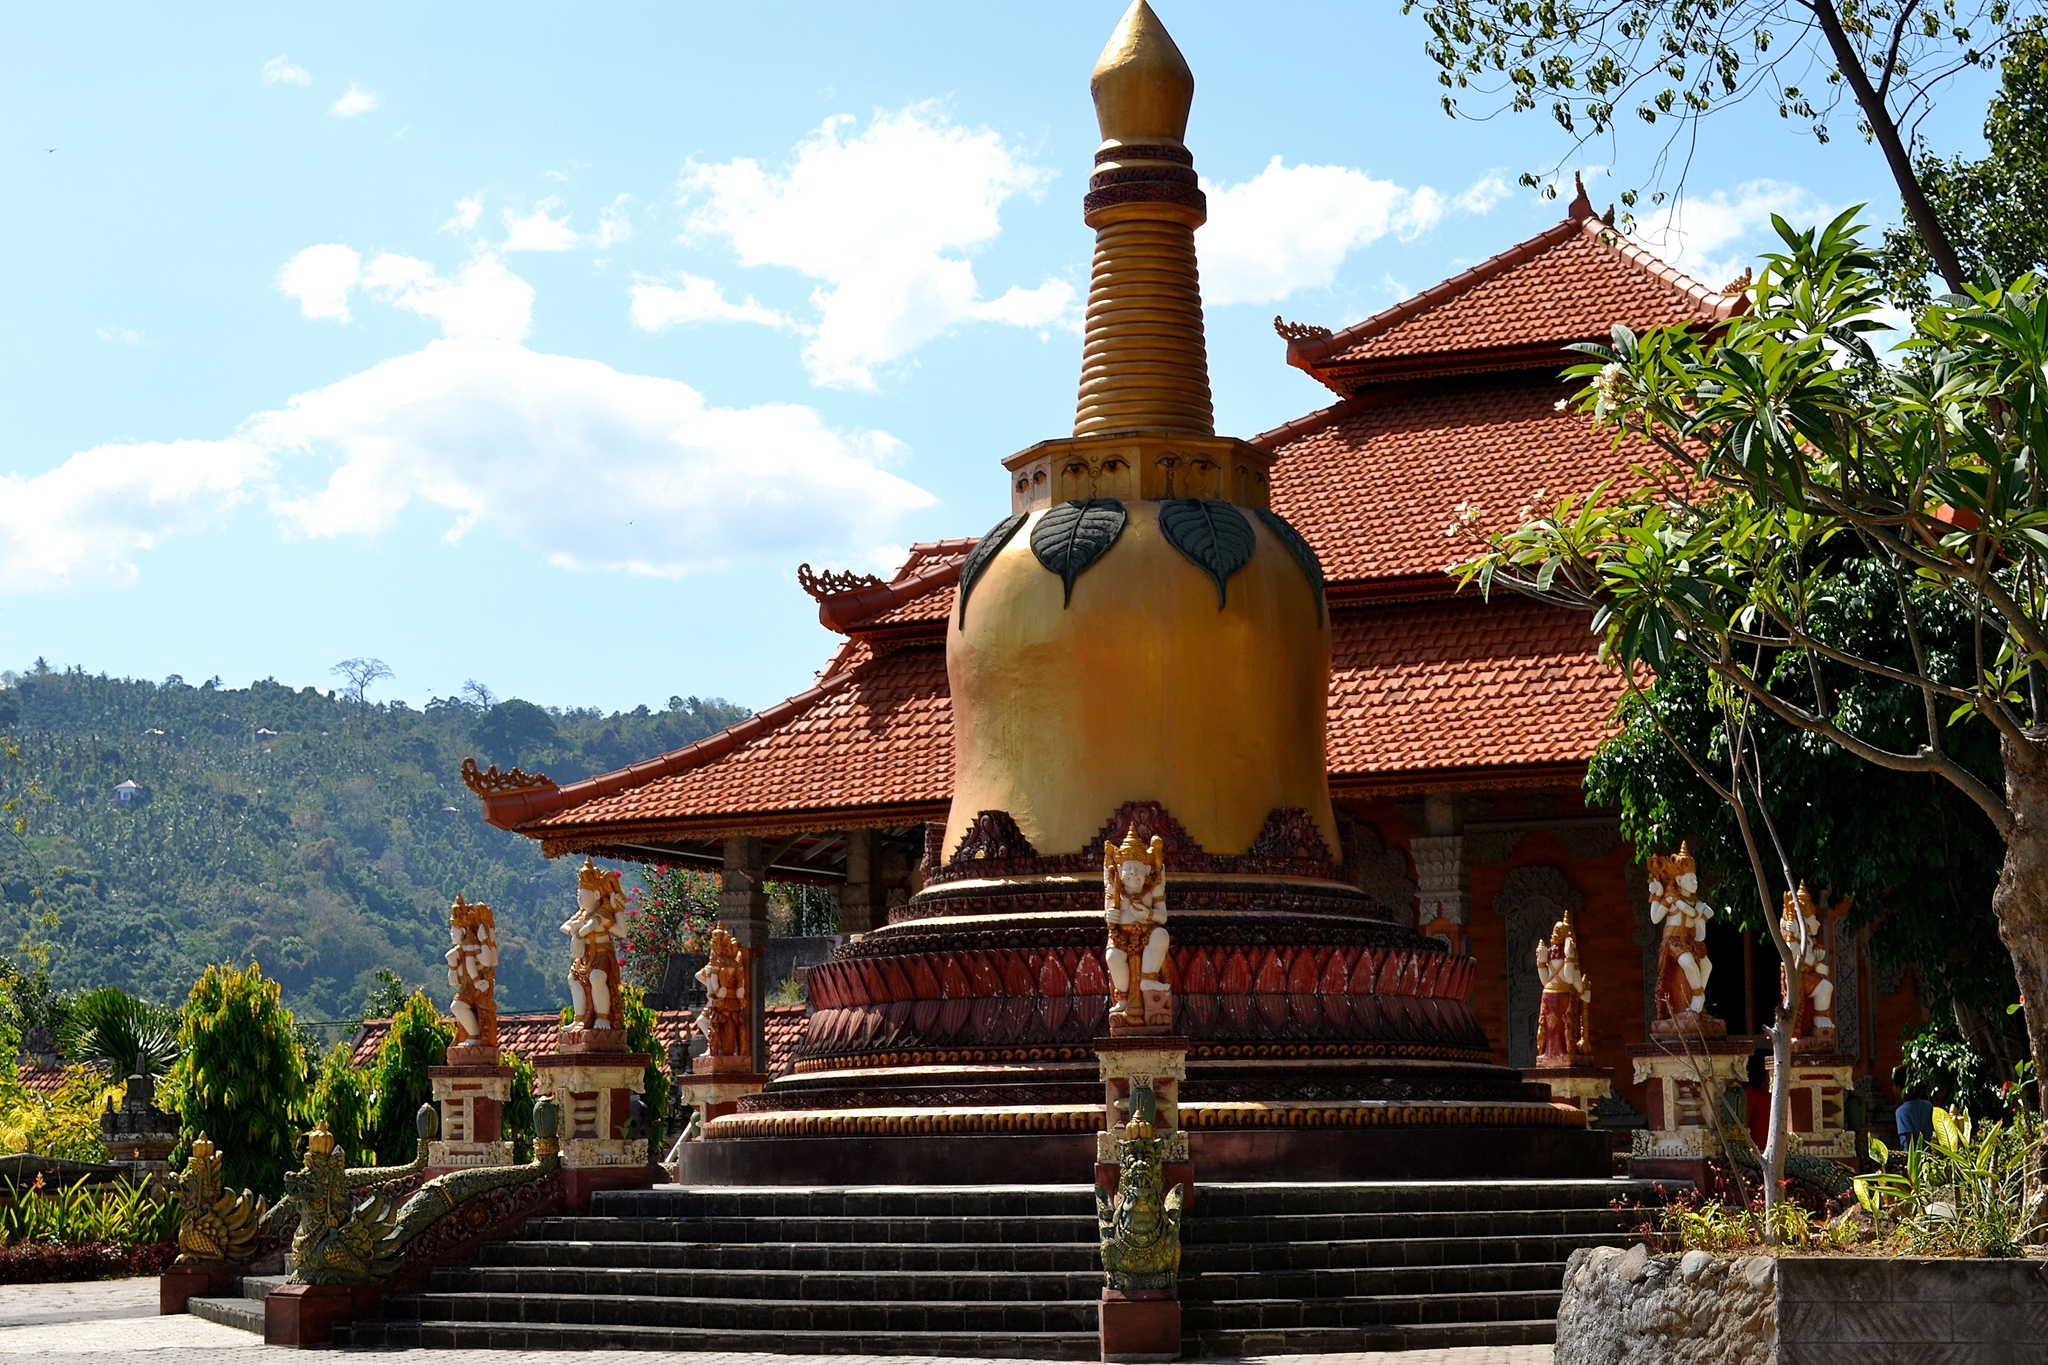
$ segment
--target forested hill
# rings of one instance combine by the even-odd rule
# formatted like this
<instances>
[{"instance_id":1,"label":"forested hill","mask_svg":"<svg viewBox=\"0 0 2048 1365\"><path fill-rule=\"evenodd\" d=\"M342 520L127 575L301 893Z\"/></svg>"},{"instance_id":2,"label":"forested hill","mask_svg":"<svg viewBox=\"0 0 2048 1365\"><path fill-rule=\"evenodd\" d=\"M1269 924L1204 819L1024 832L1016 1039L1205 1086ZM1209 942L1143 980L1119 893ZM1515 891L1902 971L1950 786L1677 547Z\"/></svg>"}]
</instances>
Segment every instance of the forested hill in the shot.
<instances>
[{"instance_id":1,"label":"forested hill","mask_svg":"<svg viewBox=\"0 0 2048 1365\"><path fill-rule=\"evenodd\" d=\"M208 962L257 959L304 1018L353 1017L381 966L416 984L443 985L447 906L457 892L494 906L504 945L499 987L506 1010L551 1008L560 1001L565 945L556 927L573 909L574 861L543 859L534 843L487 826L458 772L465 755L570 781L676 748L747 716L745 709L692 697L626 713L546 709L524 701L367 704L265 681L241 690L168 678L163 684L37 669L0 678L0 734L19 751L19 762L0 755L0 800L20 796L25 836L0 830L0 953L49 945L52 982L66 989L109 983L170 1003L179 1000ZM124 780L141 784L144 798L123 809L113 791Z\"/></svg>"}]
</instances>

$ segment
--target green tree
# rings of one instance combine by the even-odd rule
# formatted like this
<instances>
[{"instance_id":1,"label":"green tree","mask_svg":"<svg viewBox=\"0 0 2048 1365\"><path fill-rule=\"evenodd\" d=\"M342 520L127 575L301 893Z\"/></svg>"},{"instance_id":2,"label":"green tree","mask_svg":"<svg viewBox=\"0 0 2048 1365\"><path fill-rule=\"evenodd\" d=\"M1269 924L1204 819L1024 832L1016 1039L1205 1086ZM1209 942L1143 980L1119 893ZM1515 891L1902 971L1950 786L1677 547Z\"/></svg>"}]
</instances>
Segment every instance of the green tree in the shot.
<instances>
[{"instance_id":1,"label":"green tree","mask_svg":"<svg viewBox=\"0 0 2048 1365\"><path fill-rule=\"evenodd\" d=\"M1990 102L1983 129L1987 150L1982 158L1940 157L1923 150L1916 160L1916 175L1951 238L1961 266L1968 278L2007 281L2048 266L2048 28L2038 17L2015 29L2001 65L2001 88ZM1885 232L1882 252L1883 271L1893 295L1916 309L1930 300L1927 276L1938 272L1918 233L1895 227Z\"/></svg>"},{"instance_id":2,"label":"green tree","mask_svg":"<svg viewBox=\"0 0 2048 1365\"><path fill-rule=\"evenodd\" d=\"M421 991L411 996L393 1016L390 1028L368 1068L373 1116L369 1141L380 1164L403 1164L415 1158L418 1140L416 1118L419 1107L432 1101L429 1067L445 1065L447 1049L454 1037L454 1029L442 1019L434 1003Z\"/></svg>"},{"instance_id":3,"label":"green tree","mask_svg":"<svg viewBox=\"0 0 2048 1365\"><path fill-rule=\"evenodd\" d=\"M501 1139L513 1142L515 1163L524 1163L532 1160L532 1145L535 1134L533 1111L535 1100L536 1072L532 1064L518 1054L508 1050L501 1052L499 1062L513 1071L508 1097L501 1114Z\"/></svg>"},{"instance_id":4,"label":"green tree","mask_svg":"<svg viewBox=\"0 0 2048 1365\"><path fill-rule=\"evenodd\" d=\"M1578 402L1595 421L1656 455L1641 488L1572 499L1498 536L1460 572L1466 581L1513 587L1590 610L1608 656L1632 681L1643 664L1663 675L1688 657L1707 673L1730 751L1720 777L1695 760L1695 771L1730 803L1764 906L1798 878L1769 813L1772 783L1758 761L1751 719L1761 713L1883 769L1942 780L1980 811L2005 845L1992 903L2020 990L2033 1059L2048 1057L2048 713L2048 498L2035 457L2048 445L2048 294L2031 278L1922 311L1904 365L1881 359L1865 342L1884 292L1850 213L1804 234L1778 220L1784 250L1766 258L1749 313L1712 332L1664 327L1637 337L1617 327ZM1907 648L1904 668L1846 627L1829 594L1843 560L1869 562ZM1915 722L1909 743L1892 740L1849 706L1848 676L1897 686ZM2000 771L1991 781L1970 766L1965 730L1981 725L1996 738ZM1945 657L1936 636L1958 628L1969 648ZM1778 1100L1771 1144L1775 1161L1786 1107ZM2037 1173L2030 1197L2047 1195Z\"/></svg>"},{"instance_id":5,"label":"green tree","mask_svg":"<svg viewBox=\"0 0 2048 1365\"><path fill-rule=\"evenodd\" d=\"M156 1076L167 1072L178 1056L179 1018L177 1012L131 995L114 986L102 986L80 994L71 1001L60 1042L67 1057L104 1066L117 1081L138 1073Z\"/></svg>"},{"instance_id":6,"label":"green tree","mask_svg":"<svg viewBox=\"0 0 2048 1365\"><path fill-rule=\"evenodd\" d=\"M362 1009L364 1019L387 1019L396 1015L412 993L398 974L387 967L374 968L374 984L365 997Z\"/></svg>"},{"instance_id":7,"label":"green tree","mask_svg":"<svg viewBox=\"0 0 2048 1365\"><path fill-rule=\"evenodd\" d=\"M193 987L182 1014L178 1042L182 1054L172 1068L163 1091L165 1104L181 1116L181 1145L173 1160L180 1163L193 1137L206 1133L223 1152L223 1179L230 1188L248 1188L275 1198L282 1190L282 1175L295 1165L301 1141L298 1126L306 1097L306 1060L297 1040L292 1013L282 1005L279 988L254 964L239 970L225 963L208 968Z\"/></svg>"},{"instance_id":8,"label":"green tree","mask_svg":"<svg viewBox=\"0 0 2048 1365\"><path fill-rule=\"evenodd\" d=\"M1493 101L1479 116L1546 107L1578 149L1593 137L1612 137L1627 119L1667 129L1658 167L1678 148L1685 162L1700 119L1757 96L1775 102L1782 117L1804 121L1823 143L1831 137L1830 120L1847 95L1861 133L1882 150L1915 231L1939 274L1958 292L1968 280L1946 224L1914 170L1914 135L1939 86L1961 71L1993 62L2010 36L2015 7L2007 0L1403 0L1404 13L1420 9L1430 34L1425 49L1439 67L1445 111L1457 116L1469 92ZM1622 201L1634 207L1638 191L1629 189ZM1809 73L1820 76L1818 86L1801 85Z\"/></svg>"},{"instance_id":9,"label":"green tree","mask_svg":"<svg viewBox=\"0 0 2048 1365\"><path fill-rule=\"evenodd\" d=\"M310 1109L313 1119L324 1124L352 1163L373 1164L375 1159L369 1142L372 1132L371 1082L364 1069L354 1066L350 1044L337 1041L324 1060L310 1098Z\"/></svg>"},{"instance_id":10,"label":"green tree","mask_svg":"<svg viewBox=\"0 0 2048 1365\"><path fill-rule=\"evenodd\" d=\"M664 1154L662 1146L670 1085L669 1079L663 1068L665 1049L657 1034L658 1018L656 1012L646 1003L644 991L630 984L621 984L620 1001L629 1052L646 1054L649 1059L644 1075L644 1100L649 1114L651 1159L658 1160Z\"/></svg>"}]
</instances>

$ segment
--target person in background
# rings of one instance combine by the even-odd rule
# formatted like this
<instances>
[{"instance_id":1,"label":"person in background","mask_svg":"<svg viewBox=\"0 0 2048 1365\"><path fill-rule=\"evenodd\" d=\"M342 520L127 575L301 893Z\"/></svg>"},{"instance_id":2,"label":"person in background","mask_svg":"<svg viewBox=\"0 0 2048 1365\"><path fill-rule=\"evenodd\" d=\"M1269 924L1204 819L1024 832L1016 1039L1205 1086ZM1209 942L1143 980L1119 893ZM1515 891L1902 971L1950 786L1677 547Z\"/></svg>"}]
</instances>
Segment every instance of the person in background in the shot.
<instances>
[{"instance_id":1,"label":"person in background","mask_svg":"<svg viewBox=\"0 0 2048 1365\"><path fill-rule=\"evenodd\" d=\"M1767 1148L1771 1106L1771 1100L1765 1052L1759 1050L1752 1053L1749 1062L1746 1088L1747 1123L1754 1145L1760 1154Z\"/></svg>"},{"instance_id":2,"label":"person in background","mask_svg":"<svg viewBox=\"0 0 2048 1365\"><path fill-rule=\"evenodd\" d=\"M1896 1108L1895 1117L1898 1140L1902 1147L1910 1146L1916 1139L1930 1139L1934 1136L1933 1113L1935 1107L1931 1088L1923 1084L1910 1088L1904 1101Z\"/></svg>"}]
</instances>

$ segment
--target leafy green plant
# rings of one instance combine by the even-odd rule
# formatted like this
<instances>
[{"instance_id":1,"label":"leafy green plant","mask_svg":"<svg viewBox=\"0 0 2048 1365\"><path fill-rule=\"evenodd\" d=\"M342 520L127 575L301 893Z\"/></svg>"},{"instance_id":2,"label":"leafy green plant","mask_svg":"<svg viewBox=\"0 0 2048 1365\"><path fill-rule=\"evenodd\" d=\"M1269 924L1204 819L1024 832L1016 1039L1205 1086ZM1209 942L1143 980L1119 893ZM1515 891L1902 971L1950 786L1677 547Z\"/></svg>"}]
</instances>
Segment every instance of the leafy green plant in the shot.
<instances>
[{"instance_id":1,"label":"leafy green plant","mask_svg":"<svg viewBox=\"0 0 2048 1365\"><path fill-rule=\"evenodd\" d=\"M1951 1019L1932 1021L1906 1033L1902 1040L1903 1061L1893 1074L1903 1093L1919 1093L1942 1100L1952 1112L1964 1113L1981 1120L2001 1117L2006 1111L1997 1077L1998 1066L1961 1036Z\"/></svg>"},{"instance_id":2,"label":"leafy green plant","mask_svg":"<svg viewBox=\"0 0 2048 1365\"><path fill-rule=\"evenodd\" d=\"M306 1099L306 1060L297 1039L293 1016L281 1003L279 986L252 963L244 970L224 964L209 967L194 985L184 1010L178 1040L182 1053L167 1077L162 1102L181 1116L181 1144L172 1161L181 1162L192 1138L207 1133L223 1152L223 1179L228 1188L248 1188L275 1198L282 1191L282 1175L295 1166L301 1138L298 1124Z\"/></svg>"},{"instance_id":3,"label":"leafy green plant","mask_svg":"<svg viewBox=\"0 0 2048 1365\"><path fill-rule=\"evenodd\" d=\"M73 998L60 1039L61 1051L76 1060L104 1065L116 1079L136 1074L155 1076L165 1074L178 1057L178 1013L109 985L87 991Z\"/></svg>"},{"instance_id":4,"label":"leafy green plant","mask_svg":"<svg viewBox=\"0 0 2048 1365\"><path fill-rule=\"evenodd\" d=\"M2040 1229L2029 1222L2025 1197L2025 1175L2042 1146L2041 1125L2032 1114L2022 1113L2010 1121L1978 1123L1968 1115L1935 1108L1933 1138L1911 1143L1901 1155L1873 1137L1868 1151L1878 1171L1854 1180L1855 1195L1877 1232L1907 1254L1939 1256L2017 1257Z\"/></svg>"},{"instance_id":5,"label":"leafy green plant","mask_svg":"<svg viewBox=\"0 0 2048 1365\"><path fill-rule=\"evenodd\" d=\"M58 1090L48 1095L23 1088L10 1072L0 1079L0 1152L22 1152L82 1161L103 1161L107 1158L98 1118L108 1101L124 1092L124 1084L110 1083L104 1075L91 1067L77 1066L69 1068Z\"/></svg>"},{"instance_id":6,"label":"leafy green plant","mask_svg":"<svg viewBox=\"0 0 2048 1365\"><path fill-rule=\"evenodd\" d=\"M152 1245L175 1239L181 1211L175 1198L155 1194L147 1182L138 1185L121 1178L103 1186L89 1187L85 1180L49 1191L40 1175L28 1188L18 1188L12 1180L0 1182L5 1198L0 1204L0 1245L34 1241L68 1245L112 1243L130 1247Z\"/></svg>"},{"instance_id":7,"label":"leafy green plant","mask_svg":"<svg viewBox=\"0 0 2048 1365\"><path fill-rule=\"evenodd\" d=\"M514 1143L514 1163L524 1163L532 1159L536 1071L532 1064L515 1052L502 1051L498 1061L513 1071L508 1097L501 1115L501 1137Z\"/></svg>"},{"instance_id":8,"label":"leafy green plant","mask_svg":"<svg viewBox=\"0 0 2048 1365\"><path fill-rule=\"evenodd\" d=\"M363 1069L354 1066L350 1044L338 1041L323 1060L319 1078L312 1091L310 1106L312 1117L324 1124L351 1162L369 1162L367 1139L371 1128L370 1083Z\"/></svg>"},{"instance_id":9,"label":"leafy green plant","mask_svg":"<svg viewBox=\"0 0 2048 1365\"><path fill-rule=\"evenodd\" d=\"M624 1023L629 1052L646 1054L649 1059L644 1075L644 1099L650 1118L650 1151L658 1159L662 1149L670 1081L662 1066L665 1050L657 1034L658 1015L646 1002L644 992L638 987L628 984L620 986L621 1017Z\"/></svg>"},{"instance_id":10,"label":"leafy green plant","mask_svg":"<svg viewBox=\"0 0 2048 1365\"><path fill-rule=\"evenodd\" d=\"M710 935L717 924L721 880L716 874L665 864L639 870L643 885L626 889L627 909L620 918L616 942L624 976L648 990L658 986L670 954L708 951Z\"/></svg>"},{"instance_id":11,"label":"leafy green plant","mask_svg":"<svg viewBox=\"0 0 2048 1365\"><path fill-rule=\"evenodd\" d=\"M391 1026L368 1069L372 1093L369 1143L379 1164L403 1164L412 1161L417 1151L416 1113L421 1105L432 1101L428 1068L445 1064L447 1049L455 1034L451 1025L443 1021L434 1003L422 992L417 992L393 1014Z\"/></svg>"}]
</instances>

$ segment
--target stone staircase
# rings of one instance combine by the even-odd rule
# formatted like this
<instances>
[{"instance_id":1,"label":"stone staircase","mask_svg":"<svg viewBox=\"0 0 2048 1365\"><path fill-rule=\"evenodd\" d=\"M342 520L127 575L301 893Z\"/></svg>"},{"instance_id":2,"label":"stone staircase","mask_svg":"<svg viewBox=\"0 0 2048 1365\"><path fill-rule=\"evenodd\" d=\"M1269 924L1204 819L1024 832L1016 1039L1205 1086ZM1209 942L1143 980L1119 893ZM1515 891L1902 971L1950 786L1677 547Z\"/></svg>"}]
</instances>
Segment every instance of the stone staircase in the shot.
<instances>
[{"instance_id":1,"label":"stone staircase","mask_svg":"<svg viewBox=\"0 0 2048 1365\"><path fill-rule=\"evenodd\" d=\"M1096 1302L1101 1285L1091 1190L1077 1187L667 1189L596 1194L591 1216L535 1218L520 1239L487 1245L475 1266L439 1269L425 1292L387 1297L380 1317L337 1328L336 1345L481 1349L638 1349L1096 1360ZM1182 1290L1186 1355L1234 1355L1550 1341L1565 1259L1576 1246L1626 1242L1612 1200L1648 1198L1648 1186L1619 1181L1200 1186L1185 1230Z\"/></svg>"}]
</instances>

